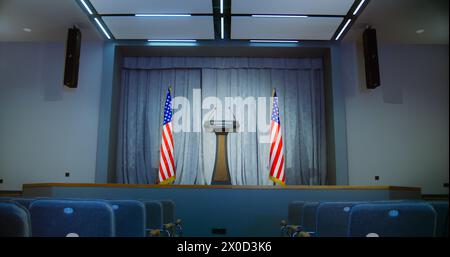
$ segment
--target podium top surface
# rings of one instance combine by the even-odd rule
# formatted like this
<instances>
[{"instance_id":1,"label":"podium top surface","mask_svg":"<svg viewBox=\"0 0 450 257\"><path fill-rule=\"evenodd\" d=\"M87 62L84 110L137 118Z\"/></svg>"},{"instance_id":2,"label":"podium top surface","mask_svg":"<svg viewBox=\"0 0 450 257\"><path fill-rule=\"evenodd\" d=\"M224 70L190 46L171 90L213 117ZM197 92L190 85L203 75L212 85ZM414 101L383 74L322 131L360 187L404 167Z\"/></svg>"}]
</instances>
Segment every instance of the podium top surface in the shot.
<instances>
[{"instance_id":1,"label":"podium top surface","mask_svg":"<svg viewBox=\"0 0 450 257\"><path fill-rule=\"evenodd\" d=\"M205 121L204 126L204 127L207 131L214 132L237 132L240 126L238 121L234 120L208 120L210 121Z\"/></svg>"}]
</instances>

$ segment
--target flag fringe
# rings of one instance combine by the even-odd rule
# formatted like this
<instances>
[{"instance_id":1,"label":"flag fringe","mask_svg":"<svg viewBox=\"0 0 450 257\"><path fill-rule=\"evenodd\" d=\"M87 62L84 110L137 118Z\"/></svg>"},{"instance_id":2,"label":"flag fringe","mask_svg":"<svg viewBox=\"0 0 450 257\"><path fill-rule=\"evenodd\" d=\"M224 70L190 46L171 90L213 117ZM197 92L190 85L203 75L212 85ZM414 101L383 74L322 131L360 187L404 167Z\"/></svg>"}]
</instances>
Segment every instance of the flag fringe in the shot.
<instances>
[{"instance_id":1,"label":"flag fringe","mask_svg":"<svg viewBox=\"0 0 450 257\"><path fill-rule=\"evenodd\" d=\"M177 176L174 176L170 177L170 178L160 182L159 181L159 185L166 185L174 181L176 177Z\"/></svg>"},{"instance_id":2,"label":"flag fringe","mask_svg":"<svg viewBox=\"0 0 450 257\"><path fill-rule=\"evenodd\" d=\"M280 180L275 177L270 176L269 179L274 182L282 186L285 186L285 182L284 182Z\"/></svg>"}]
</instances>

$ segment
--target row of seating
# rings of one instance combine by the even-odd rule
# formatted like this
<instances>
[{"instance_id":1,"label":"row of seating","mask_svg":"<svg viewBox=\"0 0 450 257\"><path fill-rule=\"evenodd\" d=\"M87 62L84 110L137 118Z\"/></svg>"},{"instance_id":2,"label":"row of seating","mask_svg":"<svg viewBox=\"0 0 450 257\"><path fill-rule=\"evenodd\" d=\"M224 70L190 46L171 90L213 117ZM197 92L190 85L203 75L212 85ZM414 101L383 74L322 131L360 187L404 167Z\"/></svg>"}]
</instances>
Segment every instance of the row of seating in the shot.
<instances>
[{"instance_id":1,"label":"row of seating","mask_svg":"<svg viewBox=\"0 0 450 257\"><path fill-rule=\"evenodd\" d=\"M281 222L281 230L283 236L306 236L329 237L344 237L348 236L355 237L377 236L404 237L443 237L448 236L448 202L442 201L429 202L417 200L396 200L394 201L350 202L314 202L294 201L289 204L288 209L288 219Z\"/></svg>"},{"instance_id":2,"label":"row of seating","mask_svg":"<svg viewBox=\"0 0 450 257\"><path fill-rule=\"evenodd\" d=\"M124 237L167 236L182 236L182 229L181 220L175 220L175 203L170 200L151 201L125 200L79 199L24 198L0 198L0 236L27 236L50 237L73 236L102 237L109 237L113 236Z\"/></svg>"}]
</instances>

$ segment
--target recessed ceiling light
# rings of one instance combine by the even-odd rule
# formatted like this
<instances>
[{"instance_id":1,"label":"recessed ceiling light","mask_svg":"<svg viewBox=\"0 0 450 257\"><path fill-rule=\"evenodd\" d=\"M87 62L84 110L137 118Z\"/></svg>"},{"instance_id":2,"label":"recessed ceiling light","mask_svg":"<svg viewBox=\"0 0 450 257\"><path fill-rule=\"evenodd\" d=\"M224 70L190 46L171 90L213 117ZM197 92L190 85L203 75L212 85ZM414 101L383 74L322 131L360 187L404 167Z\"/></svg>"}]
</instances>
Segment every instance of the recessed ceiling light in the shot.
<instances>
[{"instance_id":1,"label":"recessed ceiling light","mask_svg":"<svg viewBox=\"0 0 450 257\"><path fill-rule=\"evenodd\" d=\"M425 32L425 29L420 29L416 30L417 35L418 34L421 34Z\"/></svg>"},{"instance_id":2,"label":"recessed ceiling light","mask_svg":"<svg viewBox=\"0 0 450 257\"><path fill-rule=\"evenodd\" d=\"M136 17L189 17L192 15L190 14L135 14Z\"/></svg>"},{"instance_id":3,"label":"recessed ceiling light","mask_svg":"<svg viewBox=\"0 0 450 257\"><path fill-rule=\"evenodd\" d=\"M221 17L221 39L224 39L224 19L225 18Z\"/></svg>"},{"instance_id":4,"label":"recessed ceiling light","mask_svg":"<svg viewBox=\"0 0 450 257\"><path fill-rule=\"evenodd\" d=\"M341 30L337 36L335 40L339 40L339 39L343 33L346 29L349 24L350 24L351 20L350 18L349 21L348 19L344 26Z\"/></svg>"},{"instance_id":5,"label":"recessed ceiling light","mask_svg":"<svg viewBox=\"0 0 450 257\"><path fill-rule=\"evenodd\" d=\"M84 0L81 0L81 2L84 7L89 14L92 15L93 13L89 6L88 6Z\"/></svg>"},{"instance_id":6,"label":"recessed ceiling light","mask_svg":"<svg viewBox=\"0 0 450 257\"><path fill-rule=\"evenodd\" d=\"M304 15L252 15L252 17L267 18L308 18L308 16Z\"/></svg>"},{"instance_id":7,"label":"recessed ceiling light","mask_svg":"<svg viewBox=\"0 0 450 257\"><path fill-rule=\"evenodd\" d=\"M250 42L255 43L299 43L299 41L295 40L250 40Z\"/></svg>"},{"instance_id":8,"label":"recessed ceiling light","mask_svg":"<svg viewBox=\"0 0 450 257\"><path fill-rule=\"evenodd\" d=\"M197 44L197 40L187 39L150 39L146 41L148 41L150 45L159 46L196 46Z\"/></svg>"},{"instance_id":9,"label":"recessed ceiling light","mask_svg":"<svg viewBox=\"0 0 450 257\"><path fill-rule=\"evenodd\" d=\"M195 42L198 40L188 39L149 39L146 41L151 42Z\"/></svg>"},{"instance_id":10,"label":"recessed ceiling light","mask_svg":"<svg viewBox=\"0 0 450 257\"><path fill-rule=\"evenodd\" d=\"M105 36L109 39L111 39L111 38L106 30L101 23L98 18L94 18L94 19L98 25L101 29Z\"/></svg>"},{"instance_id":11,"label":"recessed ceiling light","mask_svg":"<svg viewBox=\"0 0 450 257\"><path fill-rule=\"evenodd\" d=\"M365 0L362 0L357 7L353 13L353 15L356 15L362 6L364 4Z\"/></svg>"},{"instance_id":12,"label":"recessed ceiling light","mask_svg":"<svg viewBox=\"0 0 450 257\"><path fill-rule=\"evenodd\" d=\"M27 32L31 32L32 30L29 28L23 28L23 31Z\"/></svg>"}]
</instances>

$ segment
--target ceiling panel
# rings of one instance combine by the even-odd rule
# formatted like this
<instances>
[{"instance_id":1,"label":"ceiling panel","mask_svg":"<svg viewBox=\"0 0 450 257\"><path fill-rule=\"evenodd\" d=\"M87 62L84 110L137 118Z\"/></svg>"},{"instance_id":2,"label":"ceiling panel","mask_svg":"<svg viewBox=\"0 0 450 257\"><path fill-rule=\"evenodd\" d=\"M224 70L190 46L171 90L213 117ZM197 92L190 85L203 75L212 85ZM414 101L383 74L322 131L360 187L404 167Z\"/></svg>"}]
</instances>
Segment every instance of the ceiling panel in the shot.
<instances>
[{"instance_id":1,"label":"ceiling panel","mask_svg":"<svg viewBox=\"0 0 450 257\"><path fill-rule=\"evenodd\" d=\"M307 40L330 40L344 18L337 17L319 17L297 18L272 18L250 17L243 16L245 17L232 17L231 34L231 39L257 39L286 40L290 39Z\"/></svg>"},{"instance_id":2,"label":"ceiling panel","mask_svg":"<svg viewBox=\"0 0 450 257\"><path fill-rule=\"evenodd\" d=\"M204 13L213 13L211 0L90 0L90 1L99 14L130 14L143 13L166 14L181 14Z\"/></svg>"},{"instance_id":3,"label":"ceiling panel","mask_svg":"<svg viewBox=\"0 0 450 257\"><path fill-rule=\"evenodd\" d=\"M370 3L361 14L352 28L343 40L353 42L360 42L362 39L362 34L368 25L373 26L377 31L377 41L384 43L407 44L449 44L449 0L436 0L432 1L420 0L377 0L375 1L370 1ZM424 29L424 33L416 33L420 29Z\"/></svg>"},{"instance_id":4,"label":"ceiling panel","mask_svg":"<svg viewBox=\"0 0 450 257\"><path fill-rule=\"evenodd\" d=\"M354 2L354 0L239 0L232 2L232 14L307 14L330 15L346 15Z\"/></svg>"},{"instance_id":5,"label":"ceiling panel","mask_svg":"<svg viewBox=\"0 0 450 257\"><path fill-rule=\"evenodd\" d=\"M102 18L116 39L214 39L214 33L213 16L208 16L175 17L145 17L123 16L110 16Z\"/></svg>"},{"instance_id":6,"label":"ceiling panel","mask_svg":"<svg viewBox=\"0 0 450 257\"><path fill-rule=\"evenodd\" d=\"M94 41L98 41L102 40L101 32L99 32L75 1L36 0L0 0L0 42L65 42L67 39L67 29L71 27L75 24L82 30L82 40Z\"/></svg>"}]
</instances>

